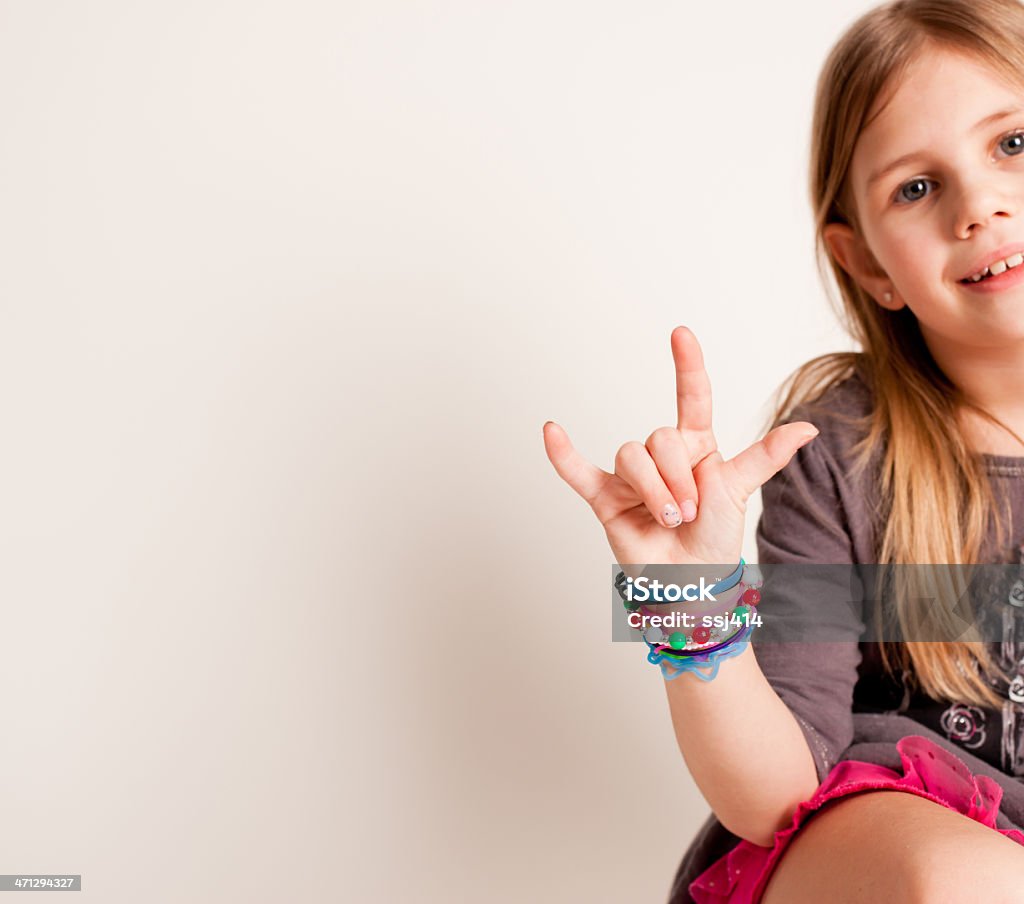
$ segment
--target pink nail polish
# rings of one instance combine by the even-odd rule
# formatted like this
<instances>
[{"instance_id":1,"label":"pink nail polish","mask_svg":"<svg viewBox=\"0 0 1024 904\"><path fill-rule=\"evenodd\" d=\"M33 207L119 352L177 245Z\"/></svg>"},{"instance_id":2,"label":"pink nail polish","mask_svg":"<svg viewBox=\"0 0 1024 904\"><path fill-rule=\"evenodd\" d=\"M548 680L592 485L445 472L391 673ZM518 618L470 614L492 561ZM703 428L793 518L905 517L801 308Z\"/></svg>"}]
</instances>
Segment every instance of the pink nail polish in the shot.
<instances>
[{"instance_id":1,"label":"pink nail polish","mask_svg":"<svg viewBox=\"0 0 1024 904\"><path fill-rule=\"evenodd\" d=\"M663 509L662 516L665 526L669 527L673 527L677 526L681 523L682 519L678 510L674 505L668 504Z\"/></svg>"},{"instance_id":2,"label":"pink nail polish","mask_svg":"<svg viewBox=\"0 0 1024 904\"><path fill-rule=\"evenodd\" d=\"M695 503L691 500L686 500L682 505L682 520L685 522L690 522L696 519L697 509Z\"/></svg>"}]
</instances>

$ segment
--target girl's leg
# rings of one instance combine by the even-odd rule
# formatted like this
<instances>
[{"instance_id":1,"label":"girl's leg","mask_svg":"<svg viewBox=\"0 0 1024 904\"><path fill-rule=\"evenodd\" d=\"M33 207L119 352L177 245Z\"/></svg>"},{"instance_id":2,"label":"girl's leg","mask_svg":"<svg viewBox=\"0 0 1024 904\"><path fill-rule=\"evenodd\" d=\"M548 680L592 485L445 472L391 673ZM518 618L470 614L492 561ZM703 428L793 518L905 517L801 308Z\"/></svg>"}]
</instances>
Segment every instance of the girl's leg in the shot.
<instances>
[{"instance_id":1,"label":"girl's leg","mask_svg":"<svg viewBox=\"0 0 1024 904\"><path fill-rule=\"evenodd\" d=\"M865 792L827 805L800 830L783 855L768 884L761 904L862 904L880 902L907 904L956 904L983 900L987 904L1024 904L1024 847L963 815L927 799L901 791Z\"/></svg>"}]
</instances>

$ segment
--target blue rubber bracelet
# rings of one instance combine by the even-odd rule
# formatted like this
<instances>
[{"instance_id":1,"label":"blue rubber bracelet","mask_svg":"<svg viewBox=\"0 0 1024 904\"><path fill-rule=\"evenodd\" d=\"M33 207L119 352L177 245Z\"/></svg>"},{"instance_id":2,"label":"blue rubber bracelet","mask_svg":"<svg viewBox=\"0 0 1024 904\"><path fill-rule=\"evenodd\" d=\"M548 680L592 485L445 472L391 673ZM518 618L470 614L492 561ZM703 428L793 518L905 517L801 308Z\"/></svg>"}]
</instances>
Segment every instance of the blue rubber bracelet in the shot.
<instances>
[{"instance_id":1,"label":"blue rubber bracelet","mask_svg":"<svg viewBox=\"0 0 1024 904\"><path fill-rule=\"evenodd\" d=\"M738 655L748 646L748 642L737 642L716 654L714 659L702 665L692 662L685 663L672 674L670 674L668 664L664 661L660 663L663 678L667 681L673 680L685 672L689 672L695 675L702 681L710 681L717 677L720 662ZM710 671L705 670L710 667Z\"/></svg>"},{"instance_id":2,"label":"blue rubber bracelet","mask_svg":"<svg viewBox=\"0 0 1024 904\"><path fill-rule=\"evenodd\" d=\"M748 646L749 639L755 626L749 625L728 641L716 648L691 654L685 659L671 658L651 650L648 655L648 660L653 664L659 664L664 680L672 680L684 672L691 672L704 681L713 680L717 675L720 662L738 655ZM669 674L669 664L676 669L675 674Z\"/></svg>"},{"instance_id":3,"label":"blue rubber bracelet","mask_svg":"<svg viewBox=\"0 0 1024 904\"><path fill-rule=\"evenodd\" d=\"M711 587L709 592L713 595L730 589L736 586L741 580L745 563L741 556L737 569L730 575Z\"/></svg>"}]
</instances>

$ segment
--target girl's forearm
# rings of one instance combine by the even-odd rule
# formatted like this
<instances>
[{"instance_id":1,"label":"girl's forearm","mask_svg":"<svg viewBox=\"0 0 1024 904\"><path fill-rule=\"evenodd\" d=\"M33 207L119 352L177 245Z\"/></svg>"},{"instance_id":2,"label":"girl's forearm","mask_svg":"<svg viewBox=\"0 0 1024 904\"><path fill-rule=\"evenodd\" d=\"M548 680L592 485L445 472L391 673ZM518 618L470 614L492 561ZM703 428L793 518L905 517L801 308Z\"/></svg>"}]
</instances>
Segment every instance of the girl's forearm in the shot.
<instances>
[{"instance_id":1,"label":"girl's forearm","mask_svg":"<svg viewBox=\"0 0 1024 904\"><path fill-rule=\"evenodd\" d=\"M677 742L691 775L720 822L735 835L762 846L771 846L774 833L787 825L797 804L811 797L819 784L812 755L796 719L765 678L749 644L742 654L721 662L716 679L706 682L689 673L665 682Z\"/></svg>"}]
</instances>

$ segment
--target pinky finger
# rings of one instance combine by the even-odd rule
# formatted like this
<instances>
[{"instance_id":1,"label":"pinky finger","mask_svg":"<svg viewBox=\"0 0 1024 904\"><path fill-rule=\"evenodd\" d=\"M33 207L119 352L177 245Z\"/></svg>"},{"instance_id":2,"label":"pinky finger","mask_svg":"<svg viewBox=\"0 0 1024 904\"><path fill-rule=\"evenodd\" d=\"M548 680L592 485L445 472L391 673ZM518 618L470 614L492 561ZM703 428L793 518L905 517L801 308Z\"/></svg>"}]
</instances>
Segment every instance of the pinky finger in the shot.
<instances>
[{"instance_id":1,"label":"pinky finger","mask_svg":"<svg viewBox=\"0 0 1024 904\"><path fill-rule=\"evenodd\" d=\"M612 475L590 463L574 448L565 430L552 421L544 424L543 433L545 449L549 460L560 477L586 501L591 505Z\"/></svg>"}]
</instances>

